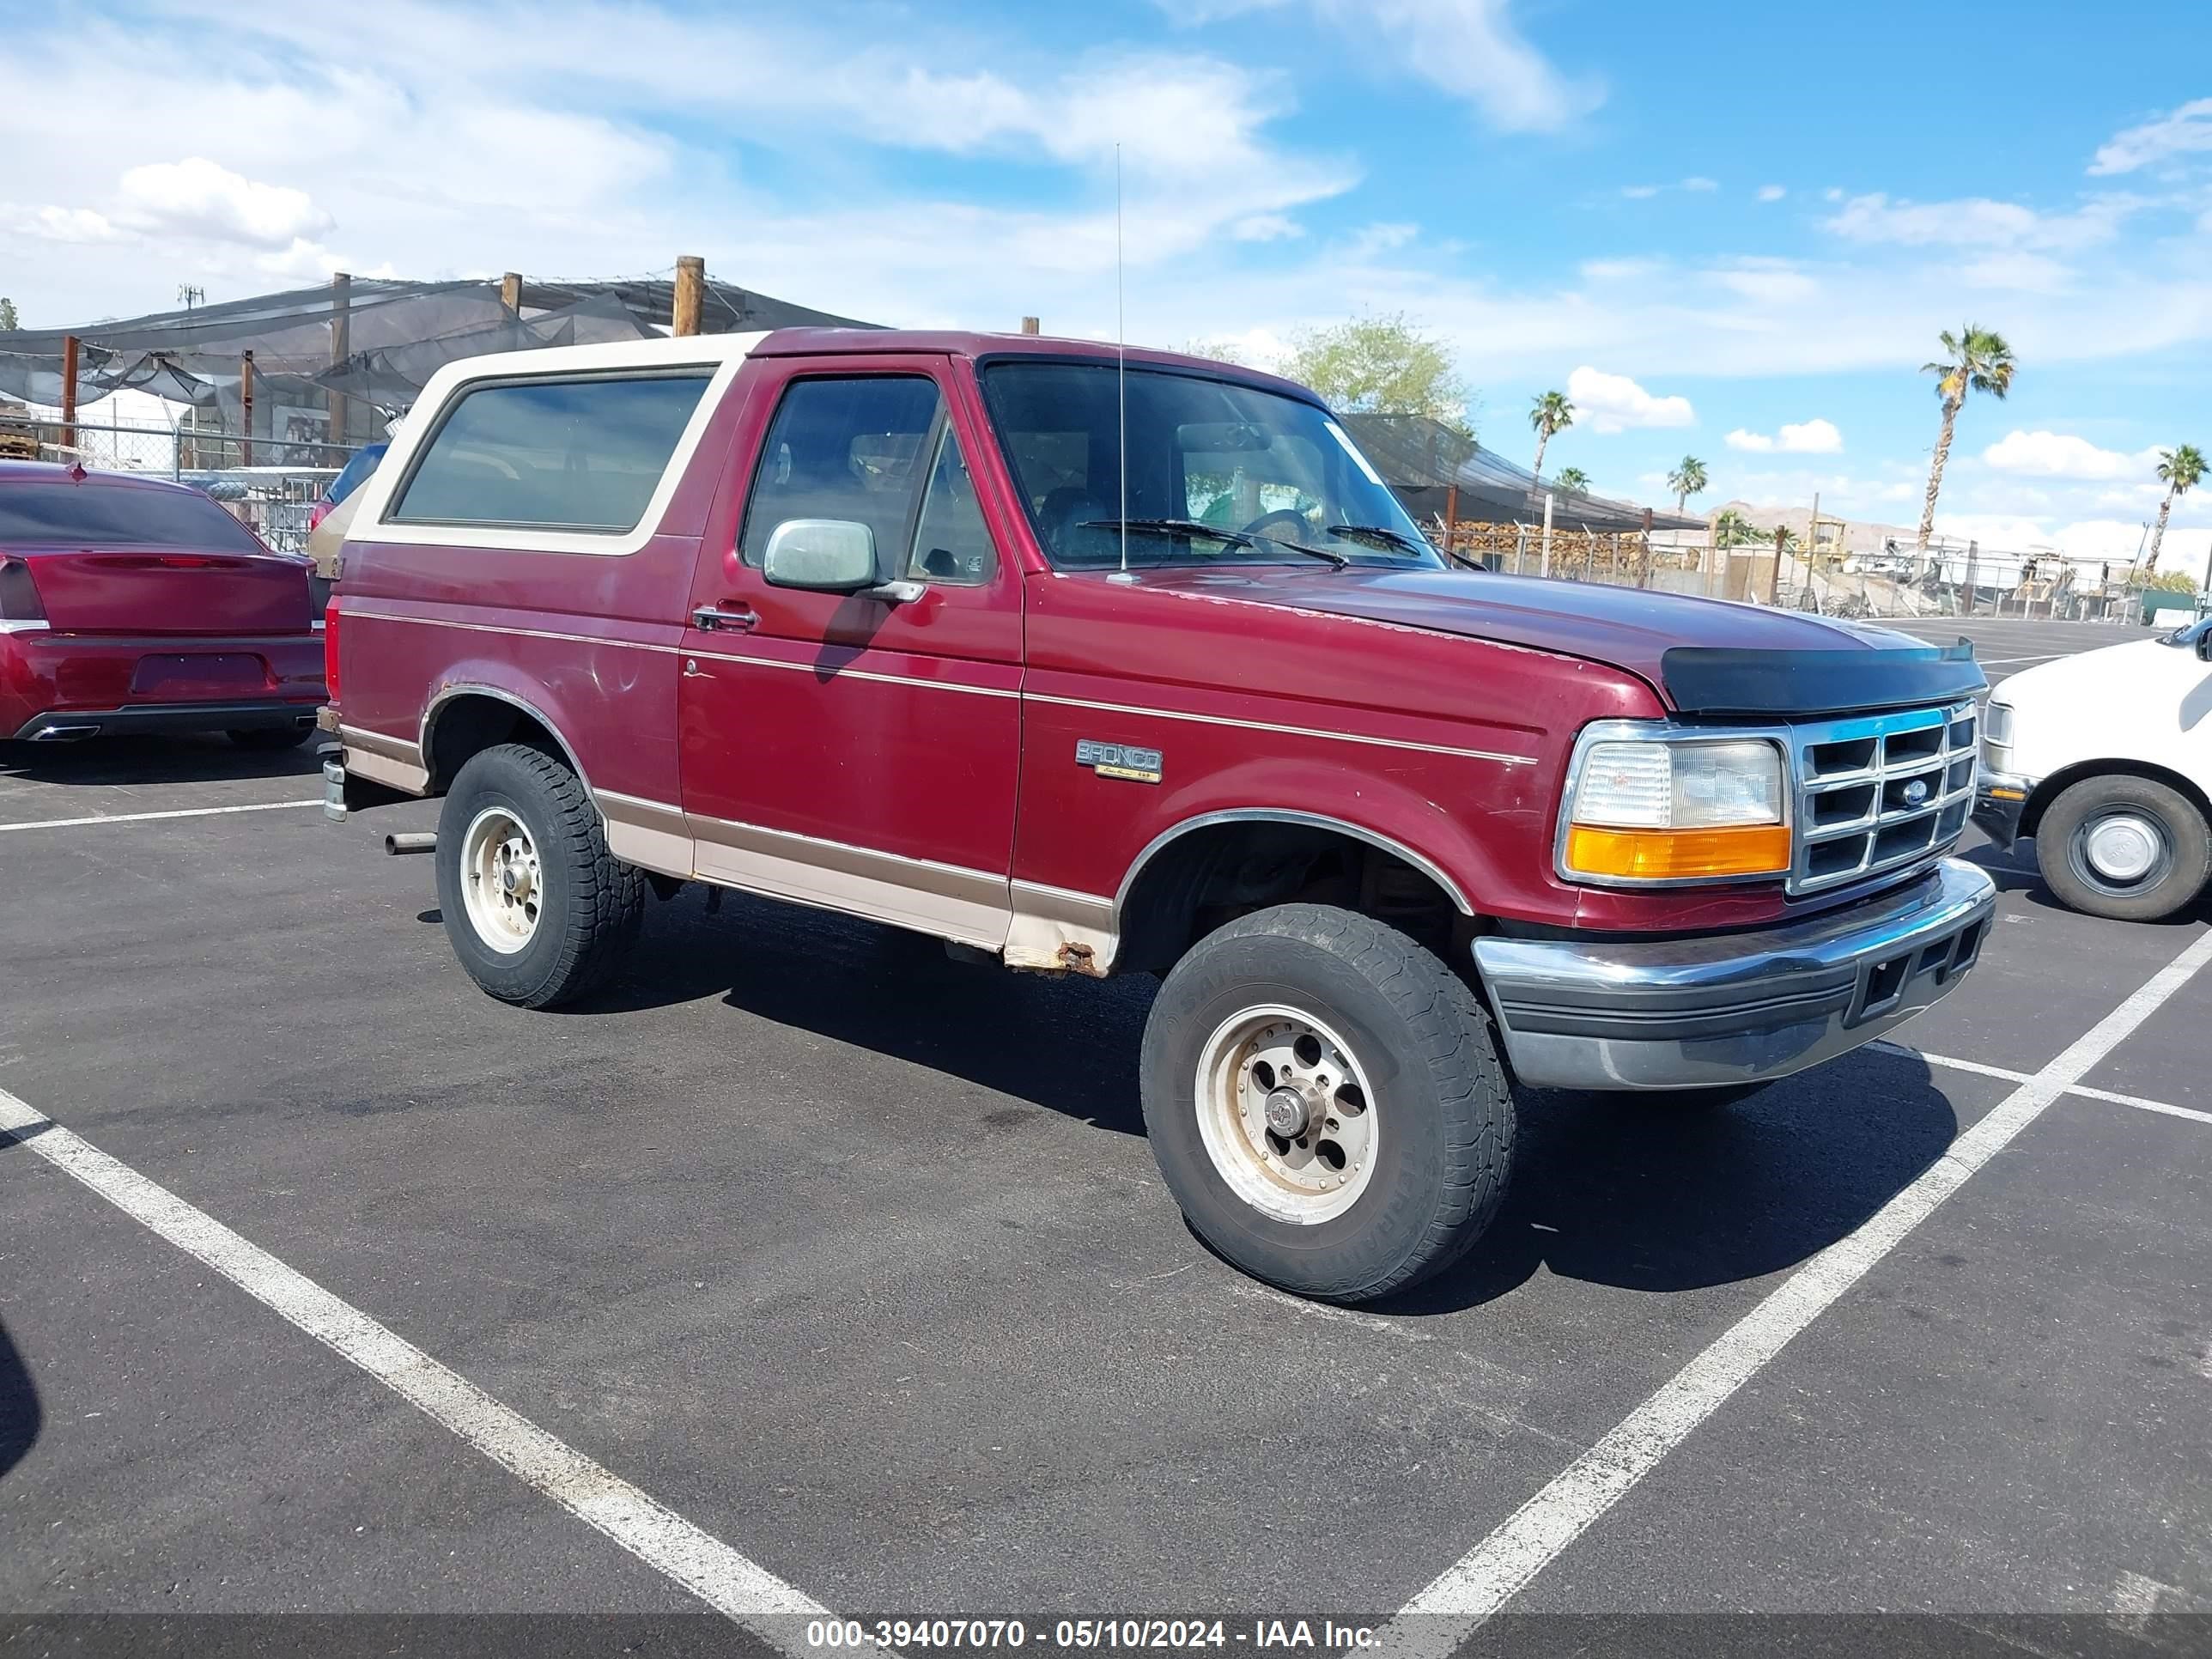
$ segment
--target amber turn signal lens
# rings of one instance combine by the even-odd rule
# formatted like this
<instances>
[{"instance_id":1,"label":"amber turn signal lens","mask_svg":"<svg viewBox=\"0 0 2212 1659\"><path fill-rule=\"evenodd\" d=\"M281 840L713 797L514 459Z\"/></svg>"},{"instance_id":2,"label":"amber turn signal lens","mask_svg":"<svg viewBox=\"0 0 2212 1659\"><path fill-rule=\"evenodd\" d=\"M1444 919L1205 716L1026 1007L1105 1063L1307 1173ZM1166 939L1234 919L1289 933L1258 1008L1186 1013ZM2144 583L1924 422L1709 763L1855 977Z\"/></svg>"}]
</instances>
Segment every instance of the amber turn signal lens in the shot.
<instances>
[{"instance_id":1,"label":"amber turn signal lens","mask_svg":"<svg viewBox=\"0 0 2212 1659\"><path fill-rule=\"evenodd\" d=\"M1570 872L1580 875L1644 880L1689 879L1785 872L1790 860L1790 835L1787 826L1776 824L1686 830L1599 829L1578 825L1570 827L1565 860Z\"/></svg>"}]
</instances>

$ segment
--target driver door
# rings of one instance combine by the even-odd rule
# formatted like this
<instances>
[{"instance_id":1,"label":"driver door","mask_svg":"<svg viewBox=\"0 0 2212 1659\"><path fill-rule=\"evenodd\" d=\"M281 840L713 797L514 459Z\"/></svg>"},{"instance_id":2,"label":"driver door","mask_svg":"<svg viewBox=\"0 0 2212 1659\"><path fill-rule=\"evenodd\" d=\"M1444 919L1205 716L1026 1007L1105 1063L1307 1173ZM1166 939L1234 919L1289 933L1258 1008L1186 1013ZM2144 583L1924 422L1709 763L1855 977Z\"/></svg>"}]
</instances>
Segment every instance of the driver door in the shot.
<instances>
[{"instance_id":1,"label":"driver door","mask_svg":"<svg viewBox=\"0 0 2212 1659\"><path fill-rule=\"evenodd\" d=\"M680 673L683 805L700 875L748 889L867 915L997 951L1006 941L1020 735L1021 596L1018 573L1002 555L967 465L983 438L980 409L947 359L902 356L775 364L754 407L768 410L742 502L710 532L696 568ZM905 600L781 589L764 580L761 556L778 525L799 518L866 525L874 541L878 579L920 583L920 597Z\"/></svg>"}]
</instances>

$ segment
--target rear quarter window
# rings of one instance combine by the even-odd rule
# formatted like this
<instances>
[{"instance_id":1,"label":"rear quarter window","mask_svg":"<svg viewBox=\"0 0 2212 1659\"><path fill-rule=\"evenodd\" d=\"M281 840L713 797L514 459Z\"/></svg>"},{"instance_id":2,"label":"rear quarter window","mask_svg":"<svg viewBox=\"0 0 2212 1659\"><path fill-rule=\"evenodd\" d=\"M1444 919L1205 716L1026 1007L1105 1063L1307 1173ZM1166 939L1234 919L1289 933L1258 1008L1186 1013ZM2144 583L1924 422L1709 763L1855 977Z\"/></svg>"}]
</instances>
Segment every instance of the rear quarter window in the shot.
<instances>
[{"instance_id":1,"label":"rear quarter window","mask_svg":"<svg viewBox=\"0 0 2212 1659\"><path fill-rule=\"evenodd\" d=\"M636 529L711 377L702 369L678 373L533 380L477 386L455 401L433 433L385 516L386 522L617 533Z\"/></svg>"},{"instance_id":2,"label":"rear quarter window","mask_svg":"<svg viewBox=\"0 0 2212 1659\"><path fill-rule=\"evenodd\" d=\"M27 483L0 486L0 544L155 549L258 552L264 546L246 527L211 499L194 490L102 483L96 477L78 483Z\"/></svg>"}]
</instances>

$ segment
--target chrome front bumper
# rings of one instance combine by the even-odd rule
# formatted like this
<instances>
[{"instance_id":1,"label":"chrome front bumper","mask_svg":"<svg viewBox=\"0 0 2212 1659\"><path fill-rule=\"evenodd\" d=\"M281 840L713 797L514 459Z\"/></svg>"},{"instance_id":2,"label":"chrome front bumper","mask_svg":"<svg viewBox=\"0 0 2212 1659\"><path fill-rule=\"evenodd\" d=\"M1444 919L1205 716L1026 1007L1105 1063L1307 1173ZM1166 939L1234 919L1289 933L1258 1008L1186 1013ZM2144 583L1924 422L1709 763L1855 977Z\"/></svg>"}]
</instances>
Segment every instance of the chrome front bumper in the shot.
<instances>
[{"instance_id":1,"label":"chrome front bumper","mask_svg":"<svg viewBox=\"0 0 2212 1659\"><path fill-rule=\"evenodd\" d=\"M1757 932L1663 941L1477 939L1474 952L1516 1076L1530 1086L1600 1090L1660 1090L1760 1081L1806 1069L1868 1042L1942 998L1975 963L1995 908L1995 885L1978 866L1951 858L1903 888L1838 911Z\"/></svg>"}]
</instances>

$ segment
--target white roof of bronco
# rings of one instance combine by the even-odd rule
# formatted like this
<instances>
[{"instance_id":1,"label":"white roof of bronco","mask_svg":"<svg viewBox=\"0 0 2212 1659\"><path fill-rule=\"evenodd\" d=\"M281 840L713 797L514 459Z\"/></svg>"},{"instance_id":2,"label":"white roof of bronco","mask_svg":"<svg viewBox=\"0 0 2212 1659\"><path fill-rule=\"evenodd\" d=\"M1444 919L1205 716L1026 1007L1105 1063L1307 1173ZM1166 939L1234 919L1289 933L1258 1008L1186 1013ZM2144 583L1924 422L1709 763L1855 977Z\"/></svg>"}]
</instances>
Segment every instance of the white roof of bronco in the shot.
<instances>
[{"instance_id":1,"label":"white roof of bronco","mask_svg":"<svg viewBox=\"0 0 2212 1659\"><path fill-rule=\"evenodd\" d=\"M456 360L434 373L381 463L359 491L361 504L347 532L348 542L408 542L459 547L511 548L617 556L635 551L658 531L675 488L696 450L700 437L745 357L767 336L764 331L665 337L493 354ZM629 369L662 371L689 367L710 370L709 383L663 473L658 488L635 531L614 534L544 528L464 525L390 525L384 520L394 491L410 472L416 454L436 432L444 410L476 383L605 374Z\"/></svg>"}]
</instances>

